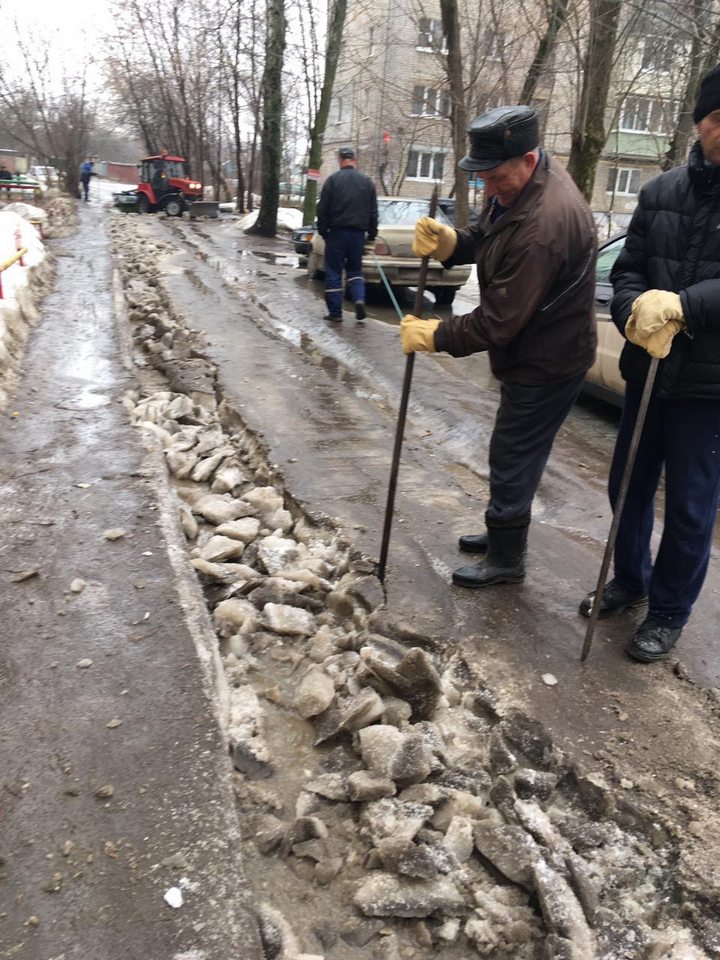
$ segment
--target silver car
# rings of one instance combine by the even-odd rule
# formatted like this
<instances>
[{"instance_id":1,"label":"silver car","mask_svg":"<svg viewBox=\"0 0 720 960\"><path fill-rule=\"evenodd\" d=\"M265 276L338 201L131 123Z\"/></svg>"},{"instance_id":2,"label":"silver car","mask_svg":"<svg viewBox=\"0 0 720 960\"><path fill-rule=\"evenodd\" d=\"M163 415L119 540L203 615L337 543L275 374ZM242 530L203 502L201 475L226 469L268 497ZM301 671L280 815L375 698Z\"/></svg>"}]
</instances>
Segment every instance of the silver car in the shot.
<instances>
[{"instance_id":1,"label":"silver car","mask_svg":"<svg viewBox=\"0 0 720 960\"><path fill-rule=\"evenodd\" d=\"M613 293L613 289L609 279L612 268L625 243L625 234L612 238L600 246L596 264L596 281L595 296L598 338L598 345L596 361L588 373L585 387L586 391L616 404L622 404L625 386L619 370L619 358L625 341L610 317L609 306Z\"/></svg>"},{"instance_id":2,"label":"silver car","mask_svg":"<svg viewBox=\"0 0 720 960\"><path fill-rule=\"evenodd\" d=\"M362 263L363 273L367 285L378 286L384 284L377 264L380 265L391 287L414 287L418 284L421 260L412 253L415 224L419 218L429 214L429 201L397 197L379 197L378 202L379 226L376 240L366 245ZM445 270L437 260L430 260L425 289L434 294L437 305L450 305L453 301L457 290L464 285L470 276L471 266L458 266ZM312 244L307 264L308 275L312 280L324 274L325 241L316 232L312 238ZM443 224L452 225L445 215L439 209L434 216Z\"/></svg>"}]
</instances>

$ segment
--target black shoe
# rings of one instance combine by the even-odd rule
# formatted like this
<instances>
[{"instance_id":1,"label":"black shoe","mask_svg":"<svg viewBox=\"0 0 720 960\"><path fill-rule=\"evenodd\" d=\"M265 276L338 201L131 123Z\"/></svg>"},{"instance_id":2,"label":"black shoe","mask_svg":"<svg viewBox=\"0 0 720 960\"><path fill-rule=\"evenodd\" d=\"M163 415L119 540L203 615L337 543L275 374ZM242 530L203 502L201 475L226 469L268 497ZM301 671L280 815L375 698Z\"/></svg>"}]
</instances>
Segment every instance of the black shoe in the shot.
<instances>
[{"instance_id":1,"label":"black shoe","mask_svg":"<svg viewBox=\"0 0 720 960\"><path fill-rule=\"evenodd\" d=\"M461 551L473 554L486 553L488 546L488 537L487 532L476 535L464 535L459 538L458 545Z\"/></svg>"},{"instance_id":2,"label":"black shoe","mask_svg":"<svg viewBox=\"0 0 720 960\"><path fill-rule=\"evenodd\" d=\"M647 618L638 628L626 647L626 652L631 658L644 663L650 663L666 659L682 633L682 627L678 628L667 626Z\"/></svg>"},{"instance_id":3,"label":"black shoe","mask_svg":"<svg viewBox=\"0 0 720 960\"><path fill-rule=\"evenodd\" d=\"M365 303L362 301L355 301L355 309L356 319L360 321L364 320L366 317Z\"/></svg>"},{"instance_id":4,"label":"black shoe","mask_svg":"<svg viewBox=\"0 0 720 960\"><path fill-rule=\"evenodd\" d=\"M337 316L328 314L323 317L324 320L336 322L342 322L342 315Z\"/></svg>"},{"instance_id":5,"label":"black shoe","mask_svg":"<svg viewBox=\"0 0 720 960\"><path fill-rule=\"evenodd\" d=\"M646 603L648 599L647 595L637 595L616 584L611 580L605 586L601 604L598 614L598 619L606 619L619 614L627 610L639 607ZM591 617L595 595L594 590L584 598L578 608L580 614L587 618Z\"/></svg>"},{"instance_id":6,"label":"black shoe","mask_svg":"<svg viewBox=\"0 0 720 960\"><path fill-rule=\"evenodd\" d=\"M485 559L476 564L464 566L453 572L452 579L454 584L465 587L478 588L503 583L518 583L525 579L524 559L526 550L529 522L529 518L520 518L521 526L512 526L506 525L494 526L488 523L487 538L488 545Z\"/></svg>"}]
</instances>

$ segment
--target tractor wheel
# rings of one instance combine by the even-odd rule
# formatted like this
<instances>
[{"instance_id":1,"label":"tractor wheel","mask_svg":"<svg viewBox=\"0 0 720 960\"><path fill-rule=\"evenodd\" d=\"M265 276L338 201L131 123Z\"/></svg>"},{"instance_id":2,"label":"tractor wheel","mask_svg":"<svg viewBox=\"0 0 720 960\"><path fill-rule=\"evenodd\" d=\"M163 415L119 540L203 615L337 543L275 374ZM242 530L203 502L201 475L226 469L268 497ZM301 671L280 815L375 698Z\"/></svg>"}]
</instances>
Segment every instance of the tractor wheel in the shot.
<instances>
[{"instance_id":1,"label":"tractor wheel","mask_svg":"<svg viewBox=\"0 0 720 960\"><path fill-rule=\"evenodd\" d=\"M457 287L435 287L430 290L434 295L437 306L448 306L453 303L457 291Z\"/></svg>"},{"instance_id":2,"label":"tractor wheel","mask_svg":"<svg viewBox=\"0 0 720 960\"><path fill-rule=\"evenodd\" d=\"M137 209L140 214L146 214L150 212L150 204L147 195L143 193L138 195L137 204Z\"/></svg>"},{"instance_id":3,"label":"tractor wheel","mask_svg":"<svg viewBox=\"0 0 720 960\"><path fill-rule=\"evenodd\" d=\"M178 217L183 215L184 205L182 199L178 197L172 197L166 201L164 208L167 215L171 217Z\"/></svg>"}]
</instances>

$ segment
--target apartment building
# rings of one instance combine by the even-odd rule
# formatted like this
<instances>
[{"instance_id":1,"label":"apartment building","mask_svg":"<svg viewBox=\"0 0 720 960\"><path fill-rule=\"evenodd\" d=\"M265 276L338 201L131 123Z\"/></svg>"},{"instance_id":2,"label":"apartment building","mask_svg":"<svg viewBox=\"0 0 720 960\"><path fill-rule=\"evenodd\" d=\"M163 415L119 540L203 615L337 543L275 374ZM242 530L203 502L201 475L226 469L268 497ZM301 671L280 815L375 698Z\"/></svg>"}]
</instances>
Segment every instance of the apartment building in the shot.
<instances>
[{"instance_id":1,"label":"apartment building","mask_svg":"<svg viewBox=\"0 0 720 960\"><path fill-rule=\"evenodd\" d=\"M401 0L383 0L377 5L361 2L349 8L325 141L322 174L323 178L336 168L336 149L344 143L355 147L361 168L376 181L378 192L413 197L428 196L436 182L445 196L453 189L455 163L449 122L450 100L443 63L444 43L439 6L410 7ZM676 117L683 74L682 44L675 35L658 33L658 21L640 20L623 36L607 119L609 135L597 170L592 209L623 226L635 205L640 186L657 174ZM537 32L527 29L533 5L522 4L523 18L506 16L512 0L503 0L505 15L499 16L498 0L490 0L491 5L468 5L465 15L480 18L473 27L464 30L466 73L476 77L469 118L490 107L517 101L537 42ZM572 36L559 43L551 65L541 80L533 104L541 115L546 147L565 163L569 157L572 126L578 100L577 44ZM481 198L482 181L472 181L471 200Z\"/></svg>"}]
</instances>

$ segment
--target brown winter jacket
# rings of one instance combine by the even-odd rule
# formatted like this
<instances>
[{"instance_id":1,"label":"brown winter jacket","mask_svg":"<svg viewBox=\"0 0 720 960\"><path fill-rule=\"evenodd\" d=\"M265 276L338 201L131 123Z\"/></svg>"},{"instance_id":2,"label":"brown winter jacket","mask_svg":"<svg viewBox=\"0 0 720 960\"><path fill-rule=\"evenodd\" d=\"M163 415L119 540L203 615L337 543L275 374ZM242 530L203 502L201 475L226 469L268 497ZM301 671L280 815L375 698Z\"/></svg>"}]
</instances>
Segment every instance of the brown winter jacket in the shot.
<instances>
[{"instance_id":1,"label":"brown winter jacket","mask_svg":"<svg viewBox=\"0 0 720 960\"><path fill-rule=\"evenodd\" d=\"M594 361L597 339L594 308L596 233L590 210L565 169L543 152L535 171L516 203L494 225L489 220L490 204L485 205L478 228L458 231L458 243L452 258L444 266L477 262L481 304L470 313L444 320L435 332L435 349L459 357L487 350L494 375L502 381L532 385L570 378L587 371Z\"/></svg>"}]
</instances>

